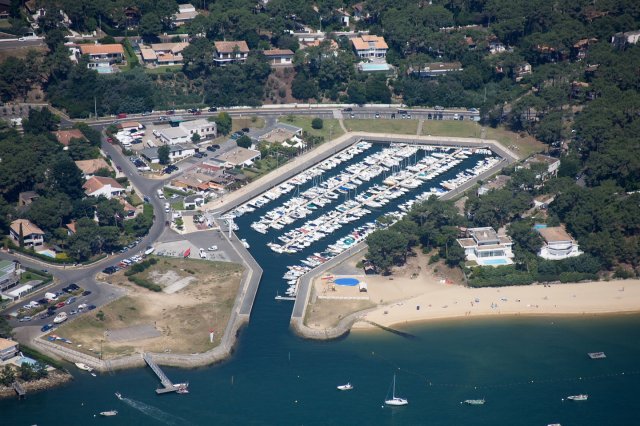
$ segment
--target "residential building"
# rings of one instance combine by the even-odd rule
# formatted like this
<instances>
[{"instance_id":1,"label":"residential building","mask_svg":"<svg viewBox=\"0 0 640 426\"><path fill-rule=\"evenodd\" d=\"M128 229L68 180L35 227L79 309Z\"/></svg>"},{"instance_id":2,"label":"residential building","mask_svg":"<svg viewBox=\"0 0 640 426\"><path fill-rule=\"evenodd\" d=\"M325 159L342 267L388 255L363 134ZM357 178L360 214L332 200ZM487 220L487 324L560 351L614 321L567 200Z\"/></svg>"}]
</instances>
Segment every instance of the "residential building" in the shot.
<instances>
[{"instance_id":1,"label":"residential building","mask_svg":"<svg viewBox=\"0 0 640 426\"><path fill-rule=\"evenodd\" d=\"M214 44L215 50L213 59L216 65L221 66L235 62L245 62L248 56L249 50L247 43L244 41L216 41Z\"/></svg>"},{"instance_id":2,"label":"residential building","mask_svg":"<svg viewBox=\"0 0 640 426\"><path fill-rule=\"evenodd\" d=\"M559 226L560 227L551 227L539 228L538 231L544 241L544 244L541 248L538 254L541 257L548 260L559 260L578 256L582 254L576 241L568 234L564 228Z\"/></svg>"},{"instance_id":3,"label":"residential building","mask_svg":"<svg viewBox=\"0 0 640 426\"><path fill-rule=\"evenodd\" d=\"M496 190L504 188L511 179L510 176L503 175L499 175L490 181L480 186L477 191L477 196L481 196L491 191L492 190Z\"/></svg>"},{"instance_id":4,"label":"residential building","mask_svg":"<svg viewBox=\"0 0 640 426\"><path fill-rule=\"evenodd\" d=\"M364 2L360 2L358 3L357 3L352 6L353 12L353 17L354 21L366 20L370 18L370 14L366 11Z\"/></svg>"},{"instance_id":5,"label":"residential building","mask_svg":"<svg viewBox=\"0 0 640 426\"><path fill-rule=\"evenodd\" d=\"M102 158L97 159L83 160L75 161L76 166L81 170L86 180L92 177L98 170L105 169L113 171L110 165Z\"/></svg>"},{"instance_id":6,"label":"residential building","mask_svg":"<svg viewBox=\"0 0 640 426\"><path fill-rule=\"evenodd\" d=\"M217 126L215 122L209 121L206 119L198 119L196 120L188 121L184 121L179 124L179 128L186 132L190 141L194 134L198 134L202 140L211 138L215 138L217 135Z\"/></svg>"},{"instance_id":7,"label":"residential building","mask_svg":"<svg viewBox=\"0 0 640 426\"><path fill-rule=\"evenodd\" d=\"M169 145L170 150L169 157L171 161L176 161L180 159L194 155L196 151L196 148L192 146L176 144L172 144L174 145ZM141 155L151 162L156 164L160 162L158 154L158 147L152 147L150 148L146 148L141 151Z\"/></svg>"},{"instance_id":8,"label":"residential building","mask_svg":"<svg viewBox=\"0 0 640 426\"><path fill-rule=\"evenodd\" d=\"M191 195L187 195L183 200L183 204L185 209L190 210L196 209L204 204L204 197L201 195L197 194L193 194Z\"/></svg>"},{"instance_id":9,"label":"residential building","mask_svg":"<svg viewBox=\"0 0 640 426\"><path fill-rule=\"evenodd\" d=\"M514 72L515 80L516 82L520 82L524 77L524 76L532 74L532 65L527 62L519 64L515 67Z\"/></svg>"},{"instance_id":10,"label":"residential building","mask_svg":"<svg viewBox=\"0 0 640 426\"><path fill-rule=\"evenodd\" d=\"M122 204L125 215L125 220L135 218L137 211L136 207L135 207L129 203L126 199L122 198L117 198L121 205Z\"/></svg>"},{"instance_id":11,"label":"residential building","mask_svg":"<svg viewBox=\"0 0 640 426\"><path fill-rule=\"evenodd\" d=\"M640 30L635 30L637 31L621 32L617 33L612 36L611 41L612 45L617 48L623 48L629 44L637 44L640 39Z\"/></svg>"},{"instance_id":12,"label":"residential building","mask_svg":"<svg viewBox=\"0 0 640 426\"><path fill-rule=\"evenodd\" d=\"M61 143L64 147L68 147L70 143L71 139L78 139L86 141L86 139L82 132L78 129L70 129L68 130L59 130L53 132L55 136L59 143Z\"/></svg>"},{"instance_id":13,"label":"residential building","mask_svg":"<svg viewBox=\"0 0 640 426\"><path fill-rule=\"evenodd\" d=\"M205 192L216 188L210 184L214 176L213 174L200 173L196 172L187 172L171 180L171 186L180 189L198 192Z\"/></svg>"},{"instance_id":14,"label":"residential building","mask_svg":"<svg viewBox=\"0 0 640 426\"><path fill-rule=\"evenodd\" d=\"M43 246L44 242L44 232L37 226L28 220L26 219L18 219L11 222L10 229L10 236L14 243L19 244L21 232L23 238L24 246L36 249Z\"/></svg>"},{"instance_id":15,"label":"residential building","mask_svg":"<svg viewBox=\"0 0 640 426\"><path fill-rule=\"evenodd\" d=\"M8 289L13 287L18 283L20 278L19 269L18 263L14 261L4 260L0 260L0 292L3 292Z\"/></svg>"},{"instance_id":16,"label":"residential building","mask_svg":"<svg viewBox=\"0 0 640 426\"><path fill-rule=\"evenodd\" d=\"M83 186L86 195L94 197L104 196L108 199L124 194L125 188L113 178L107 177L93 176L87 180Z\"/></svg>"},{"instance_id":17,"label":"residential building","mask_svg":"<svg viewBox=\"0 0 640 426\"><path fill-rule=\"evenodd\" d=\"M189 46L189 42L179 42L175 43L158 43L140 47L140 53L144 64L151 67L162 66L181 65L183 62L182 51Z\"/></svg>"},{"instance_id":18,"label":"residential building","mask_svg":"<svg viewBox=\"0 0 640 426\"><path fill-rule=\"evenodd\" d=\"M552 176L556 176L558 172L560 165L560 159L553 157L541 154L536 154L524 160L523 167L530 168L532 164L546 164L546 170L541 176L537 176L537 178L544 178L550 175Z\"/></svg>"},{"instance_id":19,"label":"residential building","mask_svg":"<svg viewBox=\"0 0 640 426\"><path fill-rule=\"evenodd\" d=\"M507 49L503 43L496 41L492 41L494 42L490 42L488 48L491 54L496 54L505 52Z\"/></svg>"},{"instance_id":20,"label":"residential building","mask_svg":"<svg viewBox=\"0 0 640 426\"><path fill-rule=\"evenodd\" d=\"M226 168L241 167L249 166L253 165L255 161L261 158L260 151L257 151L240 147L236 147L215 157L217 159L224 162Z\"/></svg>"},{"instance_id":21,"label":"residential building","mask_svg":"<svg viewBox=\"0 0 640 426\"><path fill-rule=\"evenodd\" d=\"M590 45L595 43L598 41L597 38L584 38L586 39L581 39L576 42L573 46L573 51L577 60L581 60L586 58L588 53L589 47Z\"/></svg>"},{"instance_id":22,"label":"residential building","mask_svg":"<svg viewBox=\"0 0 640 426\"><path fill-rule=\"evenodd\" d=\"M476 263L481 266L496 266L512 264L514 255L512 251L512 240L507 236L499 236L493 228L489 227L482 227L478 228L470 228L466 230L466 238L460 238L457 241L464 250L467 261L471 261Z\"/></svg>"},{"instance_id":23,"label":"residential building","mask_svg":"<svg viewBox=\"0 0 640 426\"><path fill-rule=\"evenodd\" d=\"M533 206L533 208L538 209L544 210L548 208L549 205L553 202L555 198L555 194L542 194L535 197L534 198L532 202Z\"/></svg>"},{"instance_id":24,"label":"residential building","mask_svg":"<svg viewBox=\"0 0 640 426\"><path fill-rule=\"evenodd\" d=\"M194 19L199 13L192 4L178 4L179 10L177 14L173 15L172 20L172 24L176 27L180 27Z\"/></svg>"},{"instance_id":25,"label":"residential building","mask_svg":"<svg viewBox=\"0 0 640 426\"><path fill-rule=\"evenodd\" d=\"M291 66L294 54L294 52L289 49L272 49L263 51L264 56L266 57L270 65L275 67L278 66Z\"/></svg>"},{"instance_id":26,"label":"residential building","mask_svg":"<svg viewBox=\"0 0 640 426\"><path fill-rule=\"evenodd\" d=\"M374 35L363 34L358 37L351 39L352 44L355 51L359 58L363 59L382 60L386 58L388 47L383 37Z\"/></svg>"},{"instance_id":27,"label":"residential building","mask_svg":"<svg viewBox=\"0 0 640 426\"><path fill-rule=\"evenodd\" d=\"M260 129L254 129L246 135L255 141L282 142L293 138L302 136L303 129L286 123L275 123L277 124Z\"/></svg>"},{"instance_id":28,"label":"residential building","mask_svg":"<svg viewBox=\"0 0 640 426\"><path fill-rule=\"evenodd\" d=\"M407 72L415 76L423 78L432 78L441 76L450 73L463 71L462 63L458 62L451 62L447 63L441 62L433 62L435 63L430 63L421 68L416 68L410 67Z\"/></svg>"},{"instance_id":29,"label":"residential building","mask_svg":"<svg viewBox=\"0 0 640 426\"><path fill-rule=\"evenodd\" d=\"M18 206L21 207L27 206L29 205L38 198L39 198L39 195L34 191L27 191L19 193L18 202Z\"/></svg>"},{"instance_id":30,"label":"residential building","mask_svg":"<svg viewBox=\"0 0 640 426\"><path fill-rule=\"evenodd\" d=\"M144 126L140 123L136 121L127 121L123 122L119 122L117 125L118 131L124 131L133 132L144 129Z\"/></svg>"},{"instance_id":31,"label":"residential building","mask_svg":"<svg viewBox=\"0 0 640 426\"><path fill-rule=\"evenodd\" d=\"M76 234L77 230L77 223L74 219L73 221L65 225L65 226L67 229L67 235L70 236Z\"/></svg>"},{"instance_id":32,"label":"residential building","mask_svg":"<svg viewBox=\"0 0 640 426\"><path fill-rule=\"evenodd\" d=\"M5 361L12 358L18 354L19 350L19 343L12 340L7 339L3 338L0 338L0 361Z\"/></svg>"},{"instance_id":33,"label":"residential building","mask_svg":"<svg viewBox=\"0 0 640 426\"><path fill-rule=\"evenodd\" d=\"M117 63L122 63L124 60L124 50L122 44L82 44L79 46L81 55L88 55L91 64L106 64L111 65Z\"/></svg>"}]
</instances>

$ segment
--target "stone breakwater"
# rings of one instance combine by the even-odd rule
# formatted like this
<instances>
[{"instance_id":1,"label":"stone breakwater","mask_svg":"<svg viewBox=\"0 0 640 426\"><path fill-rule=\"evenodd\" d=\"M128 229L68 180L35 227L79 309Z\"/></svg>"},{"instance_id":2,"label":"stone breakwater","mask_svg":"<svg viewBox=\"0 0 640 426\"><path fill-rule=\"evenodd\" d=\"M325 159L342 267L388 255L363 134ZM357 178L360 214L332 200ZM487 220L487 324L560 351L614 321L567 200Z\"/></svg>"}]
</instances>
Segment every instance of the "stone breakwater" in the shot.
<instances>
[{"instance_id":1,"label":"stone breakwater","mask_svg":"<svg viewBox=\"0 0 640 426\"><path fill-rule=\"evenodd\" d=\"M27 393L27 397L31 393L50 389L61 386L64 384L73 380L73 376L66 372L56 370L49 373L48 377L32 381L26 382L20 381L20 383ZM0 386L0 399L17 397L15 390L10 386L8 387Z\"/></svg>"}]
</instances>

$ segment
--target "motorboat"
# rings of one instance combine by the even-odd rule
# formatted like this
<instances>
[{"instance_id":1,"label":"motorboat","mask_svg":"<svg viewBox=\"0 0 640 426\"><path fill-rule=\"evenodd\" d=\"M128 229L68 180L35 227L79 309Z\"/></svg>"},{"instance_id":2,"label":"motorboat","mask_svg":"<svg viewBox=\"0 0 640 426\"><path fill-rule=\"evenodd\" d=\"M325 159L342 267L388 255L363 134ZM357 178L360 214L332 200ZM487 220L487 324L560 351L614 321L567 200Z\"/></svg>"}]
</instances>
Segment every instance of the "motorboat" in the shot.
<instances>
[{"instance_id":1,"label":"motorboat","mask_svg":"<svg viewBox=\"0 0 640 426\"><path fill-rule=\"evenodd\" d=\"M485 403L485 399L483 398L481 399L469 399L465 400L460 404L475 405L484 405Z\"/></svg>"},{"instance_id":2,"label":"motorboat","mask_svg":"<svg viewBox=\"0 0 640 426\"><path fill-rule=\"evenodd\" d=\"M116 391L115 396L120 400L124 399L123 398L121 393L117 392Z\"/></svg>"},{"instance_id":3,"label":"motorboat","mask_svg":"<svg viewBox=\"0 0 640 426\"><path fill-rule=\"evenodd\" d=\"M83 363L79 362L75 363L76 367L82 370L90 372L93 371L93 368Z\"/></svg>"},{"instance_id":4,"label":"motorboat","mask_svg":"<svg viewBox=\"0 0 640 426\"><path fill-rule=\"evenodd\" d=\"M353 386L350 382L346 383L347 384L337 386L337 389L341 391L353 390Z\"/></svg>"},{"instance_id":5,"label":"motorboat","mask_svg":"<svg viewBox=\"0 0 640 426\"><path fill-rule=\"evenodd\" d=\"M98 413L102 416L108 417L111 416L115 416L119 413L118 412L117 410L108 410L110 411L105 411Z\"/></svg>"},{"instance_id":6,"label":"motorboat","mask_svg":"<svg viewBox=\"0 0 640 426\"><path fill-rule=\"evenodd\" d=\"M586 394L580 394L578 395L572 395L567 397L566 399L574 401L585 401L588 399L588 395Z\"/></svg>"}]
</instances>

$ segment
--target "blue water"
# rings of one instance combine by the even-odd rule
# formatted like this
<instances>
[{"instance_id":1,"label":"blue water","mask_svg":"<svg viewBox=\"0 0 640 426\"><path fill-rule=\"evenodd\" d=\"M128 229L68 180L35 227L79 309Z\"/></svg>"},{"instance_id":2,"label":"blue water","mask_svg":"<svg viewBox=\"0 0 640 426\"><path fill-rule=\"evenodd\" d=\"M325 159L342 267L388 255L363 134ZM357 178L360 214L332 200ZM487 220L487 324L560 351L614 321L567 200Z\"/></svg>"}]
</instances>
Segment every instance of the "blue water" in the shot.
<instances>
[{"instance_id":1,"label":"blue water","mask_svg":"<svg viewBox=\"0 0 640 426\"><path fill-rule=\"evenodd\" d=\"M509 263L504 259L488 259L484 260L484 259L480 261L483 265L505 265Z\"/></svg>"},{"instance_id":2,"label":"blue water","mask_svg":"<svg viewBox=\"0 0 640 426\"><path fill-rule=\"evenodd\" d=\"M365 63L364 63L359 65L361 67L362 71L385 71L389 70L389 66L386 64Z\"/></svg>"},{"instance_id":3,"label":"blue water","mask_svg":"<svg viewBox=\"0 0 640 426\"><path fill-rule=\"evenodd\" d=\"M545 224L535 224L534 227L534 229L539 230L537 229L542 229L547 228L547 225Z\"/></svg>"},{"instance_id":4,"label":"blue water","mask_svg":"<svg viewBox=\"0 0 640 426\"><path fill-rule=\"evenodd\" d=\"M357 332L337 341L327 342L304 341L288 330L292 304L273 301L273 296L285 286L281 278L287 264L295 263L308 252L292 255L276 254L263 245L277 234L259 235L247 226L254 218L245 216L239 219L241 237L250 241L252 252L265 271L249 325L242 332L233 358L219 365L193 370L165 368L167 375L176 382L189 381L191 394L155 396L158 380L149 369L130 370L95 378L70 366L77 379L60 389L29 395L25 401L0 400L0 425L85 425L99 422L120 425L512 425L544 425L555 422L567 425L636 425L640 414L637 397L640 393L638 358L640 351L640 316L603 317L478 319L471 318L398 327L416 336L413 340L385 332ZM409 400L409 406L397 408L381 407L393 375L397 374L397 394ZM567 395L589 393L589 400L581 403L562 401ZM473 407L460 405L460 400L486 398L486 406ZM119 410L118 416L110 419L94 418L95 413L110 409ZM348 381L354 384L354 391L338 392L335 387ZM604 351L608 359L590 360L587 352ZM343 235L341 230L319 245L324 247ZM115 391L124 393L125 401L115 399Z\"/></svg>"},{"instance_id":5,"label":"blue water","mask_svg":"<svg viewBox=\"0 0 640 426\"><path fill-rule=\"evenodd\" d=\"M360 281L358 279L352 278L339 278L334 280L334 283L338 285L349 286L354 286L358 285Z\"/></svg>"}]
</instances>

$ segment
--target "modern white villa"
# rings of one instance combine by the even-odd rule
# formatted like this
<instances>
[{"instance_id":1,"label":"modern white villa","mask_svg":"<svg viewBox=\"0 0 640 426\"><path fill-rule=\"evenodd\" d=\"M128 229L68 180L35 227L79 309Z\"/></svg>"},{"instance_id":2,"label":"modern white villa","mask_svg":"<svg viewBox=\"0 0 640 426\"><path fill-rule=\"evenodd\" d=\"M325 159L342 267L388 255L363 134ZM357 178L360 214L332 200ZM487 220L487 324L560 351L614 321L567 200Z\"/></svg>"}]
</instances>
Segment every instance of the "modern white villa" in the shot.
<instances>
[{"instance_id":1,"label":"modern white villa","mask_svg":"<svg viewBox=\"0 0 640 426\"><path fill-rule=\"evenodd\" d=\"M493 228L489 227L481 227L479 228L469 228L466 232L467 238L461 238L457 240L460 245L465 251L466 261L474 261L480 266L495 266L508 265L513 263L512 259L514 256L512 249L512 241L510 237L506 236L499 236Z\"/></svg>"},{"instance_id":2,"label":"modern white villa","mask_svg":"<svg viewBox=\"0 0 640 426\"><path fill-rule=\"evenodd\" d=\"M541 257L548 260L559 260L578 256L582 254L577 243L566 231L563 227L548 227L537 229L544 241L544 244L541 248L538 254Z\"/></svg>"}]
</instances>

